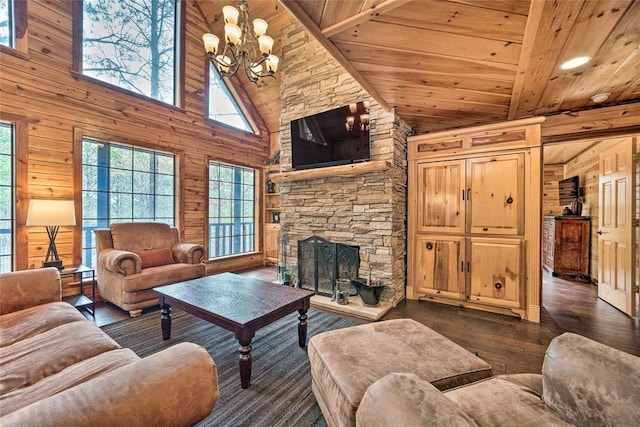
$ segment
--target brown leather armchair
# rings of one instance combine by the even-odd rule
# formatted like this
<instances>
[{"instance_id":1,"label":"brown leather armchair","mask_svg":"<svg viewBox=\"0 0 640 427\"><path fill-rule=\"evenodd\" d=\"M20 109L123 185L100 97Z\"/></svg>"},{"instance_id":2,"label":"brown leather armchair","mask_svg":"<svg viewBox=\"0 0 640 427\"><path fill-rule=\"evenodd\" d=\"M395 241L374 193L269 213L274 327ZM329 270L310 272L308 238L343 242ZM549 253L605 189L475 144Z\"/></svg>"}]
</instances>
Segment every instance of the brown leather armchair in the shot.
<instances>
[{"instance_id":1,"label":"brown leather armchair","mask_svg":"<svg viewBox=\"0 0 640 427\"><path fill-rule=\"evenodd\" d=\"M177 229L166 224L155 222L128 222L112 224L107 229L95 229L97 252L97 278L99 291L102 298L129 312L132 317L139 315L144 308L158 304L158 298L152 288L200 277L206 275L206 268L202 262L205 257L205 248L198 244L182 243Z\"/></svg>"}]
</instances>

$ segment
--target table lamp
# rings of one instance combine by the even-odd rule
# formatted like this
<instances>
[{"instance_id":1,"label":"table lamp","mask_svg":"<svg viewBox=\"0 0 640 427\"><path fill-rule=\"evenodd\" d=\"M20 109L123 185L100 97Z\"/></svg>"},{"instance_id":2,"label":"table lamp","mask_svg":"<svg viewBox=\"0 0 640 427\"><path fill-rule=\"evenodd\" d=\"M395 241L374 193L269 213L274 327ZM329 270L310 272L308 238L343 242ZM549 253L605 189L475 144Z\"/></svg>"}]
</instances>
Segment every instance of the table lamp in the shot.
<instances>
[{"instance_id":1,"label":"table lamp","mask_svg":"<svg viewBox=\"0 0 640 427\"><path fill-rule=\"evenodd\" d=\"M74 203L72 200L30 199L26 222L26 226L45 226L49 239L49 244L43 267L56 267L62 271L63 265L59 257L55 243L55 239L58 232L59 226L76 226Z\"/></svg>"}]
</instances>

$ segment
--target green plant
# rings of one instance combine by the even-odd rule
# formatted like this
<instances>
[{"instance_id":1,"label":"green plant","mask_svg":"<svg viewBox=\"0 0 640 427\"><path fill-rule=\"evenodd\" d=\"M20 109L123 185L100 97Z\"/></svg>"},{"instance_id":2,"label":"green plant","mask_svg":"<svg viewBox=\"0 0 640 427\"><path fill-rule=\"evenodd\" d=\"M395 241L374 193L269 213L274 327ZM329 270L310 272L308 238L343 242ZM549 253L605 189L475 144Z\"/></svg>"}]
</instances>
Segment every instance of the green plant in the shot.
<instances>
[{"instance_id":1,"label":"green plant","mask_svg":"<svg viewBox=\"0 0 640 427\"><path fill-rule=\"evenodd\" d=\"M291 270L285 270L283 274L284 281L286 282L290 282L291 278L293 274L293 271Z\"/></svg>"}]
</instances>

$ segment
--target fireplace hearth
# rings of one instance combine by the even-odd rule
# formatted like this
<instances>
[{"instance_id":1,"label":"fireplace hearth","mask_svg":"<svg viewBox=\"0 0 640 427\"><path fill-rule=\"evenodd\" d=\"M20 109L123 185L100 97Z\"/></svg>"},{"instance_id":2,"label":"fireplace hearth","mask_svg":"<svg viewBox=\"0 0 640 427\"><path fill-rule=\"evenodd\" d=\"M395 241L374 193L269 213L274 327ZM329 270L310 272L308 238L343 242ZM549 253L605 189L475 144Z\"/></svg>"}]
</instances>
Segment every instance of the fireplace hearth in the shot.
<instances>
[{"instance_id":1,"label":"fireplace hearth","mask_svg":"<svg viewBox=\"0 0 640 427\"><path fill-rule=\"evenodd\" d=\"M321 237L314 236L298 241L298 280L301 288L313 291L318 295L333 296L336 279L357 279L360 265L359 246L354 246L341 243L333 243ZM356 289L350 284L348 290L351 296L357 295Z\"/></svg>"}]
</instances>

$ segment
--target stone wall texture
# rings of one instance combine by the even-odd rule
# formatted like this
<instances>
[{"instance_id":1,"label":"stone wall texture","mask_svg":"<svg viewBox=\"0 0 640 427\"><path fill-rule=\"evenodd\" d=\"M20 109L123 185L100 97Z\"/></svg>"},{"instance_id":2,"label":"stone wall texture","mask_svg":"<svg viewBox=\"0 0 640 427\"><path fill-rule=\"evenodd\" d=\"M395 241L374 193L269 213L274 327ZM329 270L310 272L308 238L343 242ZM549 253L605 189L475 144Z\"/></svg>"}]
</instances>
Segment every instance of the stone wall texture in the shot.
<instances>
[{"instance_id":1,"label":"stone wall texture","mask_svg":"<svg viewBox=\"0 0 640 427\"><path fill-rule=\"evenodd\" d=\"M410 130L394 111L386 112L299 23L293 21L283 27L282 36L283 55L281 72L282 110L280 122L281 166L283 171L291 171L291 146L290 121L363 100L370 100L371 130L371 160L387 160L393 164L393 168L385 171L363 174L348 178L329 176L317 179L287 182L280 184L281 236L285 241L287 267L297 264L297 242L311 236L319 236L331 241L360 246L361 267L359 276L366 277L371 269L371 274L388 285L381 299L395 303L405 297L406 265L406 244L407 134Z\"/></svg>"}]
</instances>

